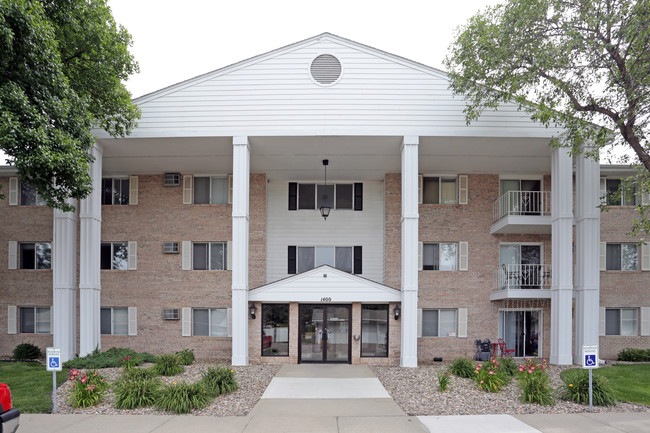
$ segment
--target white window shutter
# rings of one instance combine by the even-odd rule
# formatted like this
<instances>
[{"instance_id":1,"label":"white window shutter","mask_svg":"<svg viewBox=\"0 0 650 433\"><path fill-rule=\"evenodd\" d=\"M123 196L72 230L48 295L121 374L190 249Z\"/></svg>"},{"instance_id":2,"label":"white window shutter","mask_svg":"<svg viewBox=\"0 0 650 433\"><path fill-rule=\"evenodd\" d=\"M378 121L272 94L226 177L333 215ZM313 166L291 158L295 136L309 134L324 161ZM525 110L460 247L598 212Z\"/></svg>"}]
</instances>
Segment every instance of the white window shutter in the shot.
<instances>
[{"instance_id":1,"label":"white window shutter","mask_svg":"<svg viewBox=\"0 0 650 433\"><path fill-rule=\"evenodd\" d=\"M129 205L137 205L138 203L138 176L130 176L129 179Z\"/></svg>"},{"instance_id":2,"label":"white window shutter","mask_svg":"<svg viewBox=\"0 0 650 433\"><path fill-rule=\"evenodd\" d=\"M232 310L231 308L227 308L227 335L228 337L232 337Z\"/></svg>"},{"instance_id":3,"label":"white window shutter","mask_svg":"<svg viewBox=\"0 0 650 433\"><path fill-rule=\"evenodd\" d=\"M467 204L468 202L468 176L466 175L459 175L458 178L458 190L459 204Z\"/></svg>"},{"instance_id":4,"label":"white window shutter","mask_svg":"<svg viewBox=\"0 0 650 433\"><path fill-rule=\"evenodd\" d=\"M641 336L650 336L650 307L641 307Z\"/></svg>"},{"instance_id":5,"label":"white window shutter","mask_svg":"<svg viewBox=\"0 0 650 433\"><path fill-rule=\"evenodd\" d=\"M468 242L459 242L459 270L462 271L467 271L468 269Z\"/></svg>"},{"instance_id":6,"label":"white window shutter","mask_svg":"<svg viewBox=\"0 0 650 433\"><path fill-rule=\"evenodd\" d=\"M599 310L599 334L600 336L604 336L606 332L606 324L605 320L606 314L605 309L606 308L602 307Z\"/></svg>"},{"instance_id":7,"label":"white window shutter","mask_svg":"<svg viewBox=\"0 0 650 433\"><path fill-rule=\"evenodd\" d=\"M184 175L183 178L183 204L192 204L193 200L192 188L193 184L193 176L191 175Z\"/></svg>"},{"instance_id":8,"label":"white window shutter","mask_svg":"<svg viewBox=\"0 0 650 433\"><path fill-rule=\"evenodd\" d=\"M232 270L232 241L227 241L226 246L226 255L227 253L226 260L226 270Z\"/></svg>"},{"instance_id":9,"label":"white window shutter","mask_svg":"<svg viewBox=\"0 0 650 433\"><path fill-rule=\"evenodd\" d=\"M606 270L606 242L601 242L600 245L600 270L602 271Z\"/></svg>"},{"instance_id":10,"label":"white window shutter","mask_svg":"<svg viewBox=\"0 0 650 433\"><path fill-rule=\"evenodd\" d=\"M417 312L417 336L418 338L422 337L422 309L418 309Z\"/></svg>"},{"instance_id":11,"label":"white window shutter","mask_svg":"<svg viewBox=\"0 0 650 433\"><path fill-rule=\"evenodd\" d=\"M182 336L190 336L192 335L191 331L192 327L192 313L191 308L185 307L184 307L180 310L182 310Z\"/></svg>"},{"instance_id":12,"label":"white window shutter","mask_svg":"<svg viewBox=\"0 0 650 433\"><path fill-rule=\"evenodd\" d=\"M418 203L421 204L423 203L423 177L422 175L418 175Z\"/></svg>"},{"instance_id":13,"label":"white window shutter","mask_svg":"<svg viewBox=\"0 0 650 433\"><path fill-rule=\"evenodd\" d=\"M128 242L128 269L131 270L137 270L137 242Z\"/></svg>"},{"instance_id":14,"label":"white window shutter","mask_svg":"<svg viewBox=\"0 0 650 433\"><path fill-rule=\"evenodd\" d=\"M231 204L232 204L233 198L233 175L231 174L229 175L228 176L228 203Z\"/></svg>"},{"instance_id":15,"label":"white window shutter","mask_svg":"<svg viewBox=\"0 0 650 433\"><path fill-rule=\"evenodd\" d=\"M191 241L182 241L182 270L191 270L192 248L192 246Z\"/></svg>"},{"instance_id":16,"label":"white window shutter","mask_svg":"<svg viewBox=\"0 0 650 433\"><path fill-rule=\"evenodd\" d=\"M9 205L12 206L17 206L18 204L18 178L16 177L10 177L9 180Z\"/></svg>"},{"instance_id":17,"label":"white window shutter","mask_svg":"<svg viewBox=\"0 0 650 433\"><path fill-rule=\"evenodd\" d=\"M8 306L8 325L7 323L8 334L16 334L17 332L17 307L15 306L10 306L12 305Z\"/></svg>"},{"instance_id":18,"label":"white window shutter","mask_svg":"<svg viewBox=\"0 0 650 433\"><path fill-rule=\"evenodd\" d=\"M641 247L642 256L641 265L641 270L644 271L650 271L650 245L644 243Z\"/></svg>"},{"instance_id":19,"label":"white window shutter","mask_svg":"<svg viewBox=\"0 0 650 433\"><path fill-rule=\"evenodd\" d=\"M606 182L606 178L601 176L600 181L600 197L601 205L606 205L607 203L607 195Z\"/></svg>"},{"instance_id":20,"label":"white window shutter","mask_svg":"<svg viewBox=\"0 0 650 433\"><path fill-rule=\"evenodd\" d=\"M468 312L468 308L458 308L458 332L457 336L460 338L467 338L467 330Z\"/></svg>"},{"instance_id":21,"label":"white window shutter","mask_svg":"<svg viewBox=\"0 0 650 433\"><path fill-rule=\"evenodd\" d=\"M128 307L128 334L129 336L133 336L137 335L137 307Z\"/></svg>"},{"instance_id":22,"label":"white window shutter","mask_svg":"<svg viewBox=\"0 0 650 433\"><path fill-rule=\"evenodd\" d=\"M418 270L423 270L423 242L418 242Z\"/></svg>"},{"instance_id":23,"label":"white window shutter","mask_svg":"<svg viewBox=\"0 0 650 433\"><path fill-rule=\"evenodd\" d=\"M17 269L17 241L9 241L8 244L8 269Z\"/></svg>"}]
</instances>

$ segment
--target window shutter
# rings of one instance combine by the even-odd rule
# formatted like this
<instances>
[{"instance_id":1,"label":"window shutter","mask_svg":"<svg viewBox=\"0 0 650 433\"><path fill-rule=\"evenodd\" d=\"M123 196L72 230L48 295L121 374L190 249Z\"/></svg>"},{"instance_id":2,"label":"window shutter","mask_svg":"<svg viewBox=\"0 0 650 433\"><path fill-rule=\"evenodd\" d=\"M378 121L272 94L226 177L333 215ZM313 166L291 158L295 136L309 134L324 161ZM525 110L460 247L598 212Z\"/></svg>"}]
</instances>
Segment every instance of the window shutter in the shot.
<instances>
[{"instance_id":1,"label":"window shutter","mask_svg":"<svg viewBox=\"0 0 650 433\"><path fill-rule=\"evenodd\" d=\"M227 308L227 337L232 337L232 308Z\"/></svg>"},{"instance_id":2,"label":"window shutter","mask_svg":"<svg viewBox=\"0 0 650 433\"><path fill-rule=\"evenodd\" d=\"M601 242L600 245L600 270L602 271L606 270L606 242Z\"/></svg>"},{"instance_id":3,"label":"window shutter","mask_svg":"<svg viewBox=\"0 0 650 433\"><path fill-rule=\"evenodd\" d=\"M182 241L182 270L191 270L192 254L192 250L191 252L192 246L191 241Z\"/></svg>"},{"instance_id":4,"label":"window shutter","mask_svg":"<svg viewBox=\"0 0 650 433\"><path fill-rule=\"evenodd\" d=\"M131 270L137 270L137 242L128 242L128 269Z\"/></svg>"},{"instance_id":5,"label":"window shutter","mask_svg":"<svg viewBox=\"0 0 650 433\"><path fill-rule=\"evenodd\" d=\"M642 257L641 266L641 270L644 271L650 271L650 245L644 243L641 247Z\"/></svg>"},{"instance_id":6,"label":"window shutter","mask_svg":"<svg viewBox=\"0 0 650 433\"><path fill-rule=\"evenodd\" d=\"M16 334L17 332L17 307L15 306L10 306L12 305L8 306L8 325L7 323L8 334Z\"/></svg>"},{"instance_id":7,"label":"window shutter","mask_svg":"<svg viewBox=\"0 0 650 433\"><path fill-rule=\"evenodd\" d=\"M646 206L650 205L650 193L646 192L643 192L641 195L641 205Z\"/></svg>"},{"instance_id":8,"label":"window shutter","mask_svg":"<svg viewBox=\"0 0 650 433\"><path fill-rule=\"evenodd\" d=\"M54 334L53 330L54 320L54 306L50 306L50 318L49 316L50 322L50 334L52 335Z\"/></svg>"},{"instance_id":9,"label":"window shutter","mask_svg":"<svg viewBox=\"0 0 650 433\"><path fill-rule=\"evenodd\" d=\"M128 334L129 336L133 336L137 335L137 307L128 307Z\"/></svg>"},{"instance_id":10,"label":"window shutter","mask_svg":"<svg viewBox=\"0 0 650 433\"><path fill-rule=\"evenodd\" d=\"M650 307L641 307L641 336L650 336Z\"/></svg>"},{"instance_id":11,"label":"window shutter","mask_svg":"<svg viewBox=\"0 0 650 433\"><path fill-rule=\"evenodd\" d=\"M418 270L423 270L423 242L418 242Z\"/></svg>"},{"instance_id":12,"label":"window shutter","mask_svg":"<svg viewBox=\"0 0 650 433\"><path fill-rule=\"evenodd\" d=\"M354 183L354 211L362 211L363 209L363 183Z\"/></svg>"},{"instance_id":13,"label":"window shutter","mask_svg":"<svg viewBox=\"0 0 650 433\"><path fill-rule=\"evenodd\" d=\"M287 273L290 274L296 274L296 246L288 246L288 269Z\"/></svg>"},{"instance_id":14,"label":"window shutter","mask_svg":"<svg viewBox=\"0 0 650 433\"><path fill-rule=\"evenodd\" d=\"M227 259L226 260L226 270L232 270L232 241L227 241L226 246Z\"/></svg>"},{"instance_id":15,"label":"window shutter","mask_svg":"<svg viewBox=\"0 0 650 433\"><path fill-rule=\"evenodd\" d=\"M468 202L468 176L466 175L459 175L458 178L458 190L459 204L467 204Z\"/></svg>"},{"instance_id":16,"label":"window shutter","mask_svg":"<svg viewBox=\"0 0 650 433\"><path fill-rule=\"evenodd\" d=\"M228 203L231 204L232 204L233 198L233 177L231 173L229 176L228 174Z\"/></svg>"},{"instance_id":17,"label":"window shutter","mask_svg":"<svg viewBox=\"0 0 650 433\"><path fill-rule=\"evenodd\" d=\"M193 200L192 188L193 180L193 176L191 175L184 175L183 178L183 204L192 204Z\"/></svg>"},{"instance_id":18,"label":"window shutter","mask_svg":"<svg viewBox=\"0 0 650 433\"><path fill-rule=\"evenodd\" d=\"M467 271L468 269L468 242L459 242L459 270L462 271Z\"/></svg>"},{"instance_id":19,"label":"window shutter","mask_svg":"<svg viewBox=\"0 0 650 433\"><path fill-rule=\"evenodd\" d=\"M605 309L606 308L602 307L599 310L599 335L601 336L605 336L606 332L606 323L605 319L606 315Z\"/></svg>"},{"instance_id":20,"label":"window shutter","mask_svg":"<svg viewBox=\"0 0 650 433\"><path fill-rule=\"evenodd\" d=\"M353 262L353 274L362 274L362 246L354 246L353 252L354 257Z\"/></svg>"},{"instance_id":21,"label":"window shutter","mask_svg":"<svg viewBox=\"0 0 650 433\"><path fill-rule=\"evenodd\" d=\"M9 205L12 206L17 206L18 204L18 178L16 177L10 177L9 180Z\"/></svg>"},{"instance_id":22,"label":"window shutter","mask_svg":"<svg viewBox=\"0 0 650 433\"><path fill-rule=\"evenodd\" d=\"M606 178L601 176L600 181L600 199L601 205L606 205L607 203L607 195L606 182Z\"/></svg>"},{"instance_id":23,"label":"window shutter","mask_svg":"<svg viewBox=\"0 0 650 433\"><path fill-rule=\"evenodd\" d=\"M418 203L421 204L423 203L423 177L422 175L418 175Z\"/></svg>"},{"instance_id":24,"label":"window shutter","mask_svg":"<svg viewBox=\"0 0 650 433\"><path fill-rule=\"evenodd\" d=\"M288 185L288 210L297 210L297 183L295 182L290 182Z\"/></svg>"},{"instance_id":25,"label":"window shutter","mask_svg":"<svg viewBox=\"0 0 650 433\"><path fill-rule=\"evenodd\" d=\"M422 337L422 309L418 309L417 312L417 336L418 338Z\"/></svg>"},{"instance_id":26,"label":"window shutter","mask_svg":"<svg viewBox=\"0 0 650 433\"><path fill-rule=\"evenodd\" d=\"M191 308L184 307L180 310L182 310L182 336L191 336L192 315Z\"/></svg>"},{"instance_id":27,"label":"window shutter","mask_svg":"<svg viewBox=\"0 0 650 433\"><path fill-rule=\"evenodd\" d=\"M9 241L8 244L8 269L12 270L13 269L17 269L17 241Z\"/></svg>"},{"instance_id":28,"label":"window shutter","mask_svg":"<svg viewBox=\"0 0 650 433\"><path fill-rule=\"evenodd\" d=\"M130 176L129 179L129 205L137 205L138 203L138 176Z\"/></svg>"},{"instance_id":29,"label":"window shutter","mask_svg":"<svg viewBox=\"0 0 650 433\"><path fill-rule=\"evenodd\" d=\"M460 338L466 338L467 336L467 329L468 309L466 308L459 308L458 311L458 332L457 336Z\"/></svg>"}]
</instances>

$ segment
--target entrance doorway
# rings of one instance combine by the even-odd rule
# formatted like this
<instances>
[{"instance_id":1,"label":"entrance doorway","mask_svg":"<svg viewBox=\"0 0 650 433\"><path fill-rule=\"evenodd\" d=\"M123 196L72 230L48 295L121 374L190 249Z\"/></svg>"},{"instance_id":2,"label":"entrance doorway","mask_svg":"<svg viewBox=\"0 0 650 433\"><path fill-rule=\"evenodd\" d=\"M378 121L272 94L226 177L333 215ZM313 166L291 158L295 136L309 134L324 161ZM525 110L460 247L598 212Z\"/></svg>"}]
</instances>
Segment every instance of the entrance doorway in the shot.
<instances>
[{"instance_id":1,"label":"entrance doorway","mask_svg":"<svg viewBox=\"0 0 650 433\"><path fill-rule=\"evenodd\" d=\"M508 348L516 350L512 356L519 357L541 357L541 311L536 310L530 311L499 311L500 319L499 334L504 340Z\"/></svg>"},{"instance_id":2,"label":"entrance doorway","mask_svg":"<svg viewBox=\"0 0 650 433\"><path fill-rule=\"evenodd\" d=\"M322 363L351 363L351 305L299 305L300 330L299 345L299 363L311 362Z\"/></svg>"}]
</instances>

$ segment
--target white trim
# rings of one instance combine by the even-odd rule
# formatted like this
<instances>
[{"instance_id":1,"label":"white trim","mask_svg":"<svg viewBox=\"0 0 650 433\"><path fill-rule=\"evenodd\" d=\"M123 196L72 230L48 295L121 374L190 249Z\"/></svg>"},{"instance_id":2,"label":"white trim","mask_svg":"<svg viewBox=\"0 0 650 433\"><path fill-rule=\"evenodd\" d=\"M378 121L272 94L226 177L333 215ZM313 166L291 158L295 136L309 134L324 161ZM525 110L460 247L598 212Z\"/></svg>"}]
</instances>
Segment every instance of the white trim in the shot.
<instances>
[{"instance_id":1,"label":"white trim","mask_svg":"<svg viewBox=\"0 0 650 433\"><path fill-rule=\"evenodd\" d=\"M183 189L183 204L193 204L193 175L182 175L183 179L182 183Z\"/></svg>"},{"instance_id":2,"label":"white trim","mask_svg":"<svg viewBox=\"0 0 650 433\"><path fill-rule=\"evenodd\" d=\"M138 335L137 334L137 307L128 307L128 328L127 335L132 336Z\"/></svg>"},{"instance_id":3,"label":"white trim","mask_svg":"<svg viewBox=\"0 0 650 433\"><path fill-rule=\"evenodd\" d=\"M17 206L18 204L18 177L10 177L9 180L9 205L12 206Z\"/></svg>"},{"instance_id":4,"label":"white trim","mask_svg":"<svg viewBox=\"0 0 650 433\"><path fill-rule=\"evenodd\" d=\"M137 242L133 241L129 241L127 245L128 257L128 262L127 266L128 270L137 270Z\"/></svg>"},{"instance_id":5,"label":"white trim","mask_svg":"<svg viewBox=\"0 0 650 433\"><path fill-rule=\"evenodd\" d=\"M192 336L192 309L188 307L184 307L180 310L182 310L182 336Z\"/></svg>"},{"instance_id":6,"label":"white trim","mask_svg":"<svg viewBox=\"0 0 650 433\"><path fill-rule=\"evenodd\" d=\"M18 246L18 242L16 241L8 241L8 269L13 270L17 269L18 257L17 259Z\"/></svg>"},{"instance_id":7,"label":"white trim","mask_svg":"<svg viewBox=\"0 0 650 433\"><path fill-rule=\"evenodd\" d=\"M129 205L137 205L138 203L138 176L130 176L129 179Z\"/></svg>"},{"instance_id":8,"label":"white trim","mask_svg":"<svg viewBox=\"0 0 650 433\"><path fill-rule=\"evenodd\" d=\"M181 250L182 260L182 270L191 270L192 266L192 241L181 241L182 246Z\"/></svg>"},{"instance_id":9,"label":"white trim","mask_svg":"<svg viewBox=\"0 0 650 433\"><path fill-rule=\"evenodd\" d=\"M8 305L8 316L7 333L10 334L17 334L17 306Z\"/></svg>"}]
</instances>

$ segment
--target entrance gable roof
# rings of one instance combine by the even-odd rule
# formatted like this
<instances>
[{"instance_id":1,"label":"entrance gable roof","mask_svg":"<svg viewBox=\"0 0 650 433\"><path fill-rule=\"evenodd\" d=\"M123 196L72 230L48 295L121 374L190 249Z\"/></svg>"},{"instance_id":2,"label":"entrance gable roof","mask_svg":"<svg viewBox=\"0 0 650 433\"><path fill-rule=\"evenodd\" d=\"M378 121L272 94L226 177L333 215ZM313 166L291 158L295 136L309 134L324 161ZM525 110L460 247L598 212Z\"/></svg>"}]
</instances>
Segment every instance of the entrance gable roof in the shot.
<instances>
[{"instance_id":1,"label":"entrance gable roof","mask_svg":"<svg viewBox=\"0 0 650 433\"><path fill-rule=\"evenodd\" d=\"M250 290L249 295L249 301L262 302L289 302L316 303L325 302L322 298L327 298L327 303L374 302L400 302L401 295L399 290L375 282L331 267L327 265L323 265L311 270Z\"/></svg>"}]
</instances>

